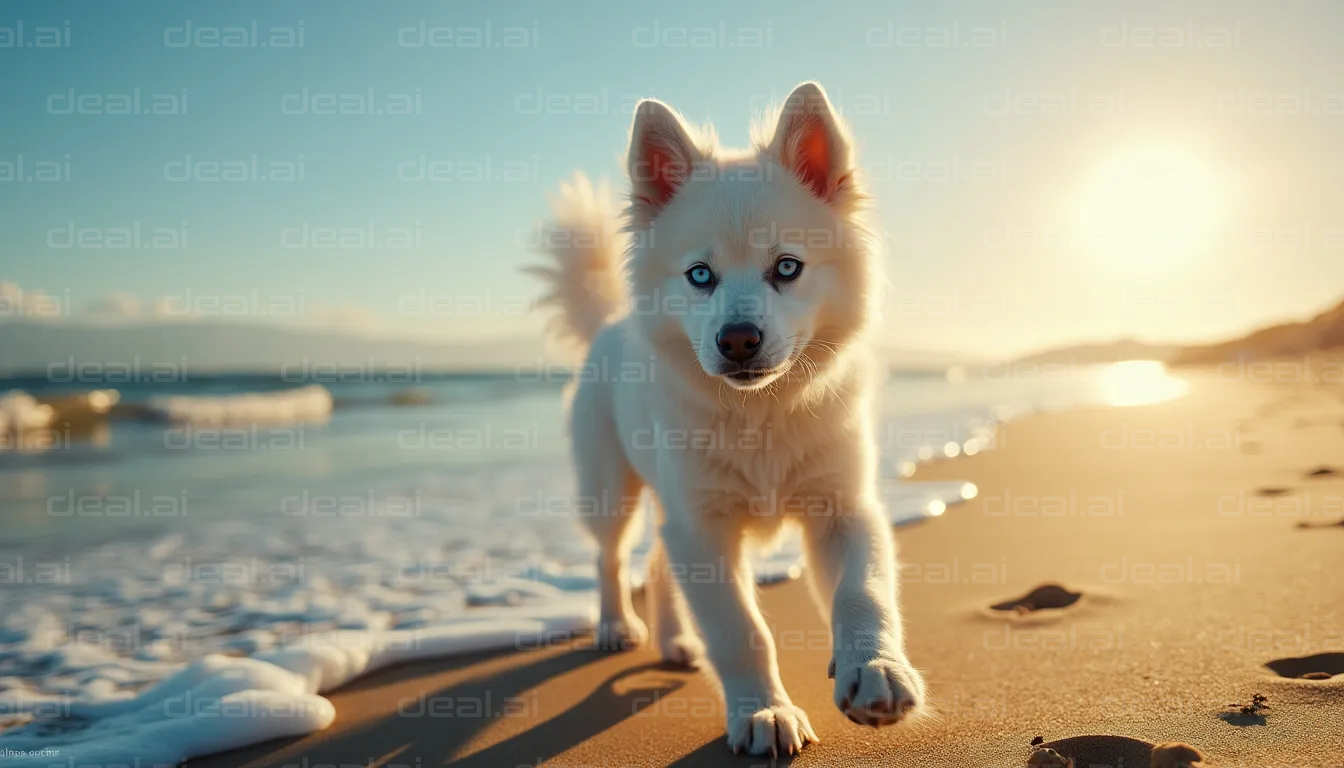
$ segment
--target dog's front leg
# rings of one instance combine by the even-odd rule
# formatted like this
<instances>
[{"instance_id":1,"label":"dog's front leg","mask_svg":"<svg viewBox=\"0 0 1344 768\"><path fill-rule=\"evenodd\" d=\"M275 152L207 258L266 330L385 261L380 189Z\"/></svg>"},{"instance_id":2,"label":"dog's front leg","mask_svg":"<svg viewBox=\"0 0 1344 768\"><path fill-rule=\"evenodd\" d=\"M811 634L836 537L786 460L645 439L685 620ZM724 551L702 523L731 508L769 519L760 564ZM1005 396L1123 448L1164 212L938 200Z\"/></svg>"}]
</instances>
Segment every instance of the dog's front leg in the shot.
<instances>
[{"instance_id":1,"label":"dog's front leg","mask_svg":"<svg viewBox=\"0 0 1344 768\"><path fill-rule=\"evenodd\" d=\"M832 514L807 518L805 522L809 567L820 599L830 600L833 650L830 673L835 679L834 698L837 707L856 723L879 726L895 723L924 702L924 680L906 659L900 613L897 604L897 562L888 520L876 504L860 504L853 511L837 510Z\"/></svg>"},{"instance_id":2,"label":"dog's front leg","mask_svg":"<svg viewBox=\"0 0 1344 768\"><path fill-rule=\"evenodd\" d=\"M668 520L661 529L670 564L669 573L680 584L705 642L708 657L722 685L727 711L727 740L734 752L744 751L754 755L793 754L811 741L819 741L803 710L794 706L780 681L773 638L755 603L755 585L748 568L744 567L740 528L729 518L706 518L686 509L668 509Z\"/></svg>"}]
</instances>

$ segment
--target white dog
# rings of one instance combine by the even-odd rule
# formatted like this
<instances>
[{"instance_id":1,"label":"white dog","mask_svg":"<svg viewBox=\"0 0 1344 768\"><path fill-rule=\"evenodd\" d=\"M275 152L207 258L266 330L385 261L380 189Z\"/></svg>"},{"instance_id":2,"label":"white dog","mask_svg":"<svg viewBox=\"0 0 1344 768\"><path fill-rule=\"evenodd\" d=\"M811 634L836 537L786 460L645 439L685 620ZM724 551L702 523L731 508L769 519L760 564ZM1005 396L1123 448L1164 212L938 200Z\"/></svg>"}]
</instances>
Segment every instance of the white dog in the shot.
<instances>
[{"instance_id":1,"label":"white dog","mask_svg":"<svg viewBox=\"0 0 1344 768\"><path fill-rule=\"evenodd\" d=\"M641 494L648 487L656 498L663 549L655 552L646 589L660 652L670 663L692 666L705 659L716 673L726 701L728 746L757 755L795 752L817 738L804 712L793 704L780 679L773 639L758 609L743 546L773 538L785 523L801 524L815 597L832 618L834 703L856 723L877 726L895 723L923 704L924 683L905 655L897 597L897 565L890 527L878 497L873 405L874 373L865 342L880 281L878 260L859 215L864 199L846 130L819 85L805 82L788 97L772 134L761 133L750 152L727 152L660 102L646 99L637 106L628 157L631 192L623 229L604 189L595 189L582 176L562 189L546 247L556 264L531 269L552 284L546 301L561 309L551 330L587 353L569 411L583 520L599 543L600 615L598 642L609 648L635 647L647 639L647 629L632 607L627 565Z\"/></svg>"}]
</instances>

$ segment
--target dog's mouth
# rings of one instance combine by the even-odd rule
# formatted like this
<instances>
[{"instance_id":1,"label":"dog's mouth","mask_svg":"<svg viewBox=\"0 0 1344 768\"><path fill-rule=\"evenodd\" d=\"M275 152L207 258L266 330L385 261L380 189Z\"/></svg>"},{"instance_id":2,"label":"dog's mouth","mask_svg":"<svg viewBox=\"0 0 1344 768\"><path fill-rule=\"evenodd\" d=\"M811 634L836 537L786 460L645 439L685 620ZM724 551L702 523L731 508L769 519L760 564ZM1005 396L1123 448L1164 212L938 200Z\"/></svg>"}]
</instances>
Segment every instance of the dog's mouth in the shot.
<instances>
[{"instance_id":1,"label":"dog's mouth","mask_svg":"<svg viewBox=\"0 0 1344 768\"><path fill-rule=\"evenodd\" d=\"M787 366L777 366L769 368L755 368L721 372L717 374L732 387L738 389L755 389L776 378L783 372Z\"/></svg>"},{"instance_id":2,"label":"dog's mouth","mask_svg":"<svg viewBox=\"0 0 1344 768\"><path fill-rule=\"evenodd\" d=\"M761 389L787 375L793 367L797 357L796 353L788 356L781 360L772 356L761 356L761 360L753 360L754 365L746 367L721 361L719 368L714 374L734 389L747 391Z\"/></svg>"}]
</instances>

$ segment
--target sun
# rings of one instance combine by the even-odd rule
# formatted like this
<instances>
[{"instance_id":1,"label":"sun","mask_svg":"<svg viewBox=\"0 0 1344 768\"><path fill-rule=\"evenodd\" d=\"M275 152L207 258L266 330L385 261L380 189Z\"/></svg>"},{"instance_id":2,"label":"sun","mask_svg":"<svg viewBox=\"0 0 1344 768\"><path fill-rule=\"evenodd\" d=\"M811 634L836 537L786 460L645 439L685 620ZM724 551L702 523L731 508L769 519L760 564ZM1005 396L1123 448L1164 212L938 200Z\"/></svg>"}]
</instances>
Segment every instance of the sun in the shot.
<instances>
[{"instance_id":1,"label":"sun","mask_svg":"<svg viewBox=\"0 0 1344 768\"><path fill-rule=\"evenodd\" d=\"M1120 152L1108 159L1087 179L1079 199L1080 237L1084 250L1100 259L1107 268L1130 273L1164 272L1191 265L1198 256L1209 249L1215 239L1222 209L1218 169L1204 162L1194 153L1174 147L1142 147Z\"/></svg>"}]
</instances>

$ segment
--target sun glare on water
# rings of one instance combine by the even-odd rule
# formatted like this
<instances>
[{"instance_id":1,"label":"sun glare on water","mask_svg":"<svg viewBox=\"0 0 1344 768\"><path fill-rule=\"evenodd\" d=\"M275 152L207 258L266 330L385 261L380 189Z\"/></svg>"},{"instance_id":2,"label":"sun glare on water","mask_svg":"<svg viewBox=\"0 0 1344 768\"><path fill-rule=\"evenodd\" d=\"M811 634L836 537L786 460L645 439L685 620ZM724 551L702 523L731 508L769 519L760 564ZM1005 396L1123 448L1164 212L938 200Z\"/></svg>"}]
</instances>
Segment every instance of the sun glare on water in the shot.
<instances>
[{"instance_id":1,"label":"sun glare on water","mask_svg":"<svg viewBox=\"0 0 1344 768\"><path fill-rule=\"evenodd\" d=\"M1100 370L1096 377L1102 400L1109 405L1122 407L1146 405L1176 398L1185 394L1189 387L1185 381L1170 374L1162 362L1151 360L1131 360L1112 364Z\"/></svg>"}]
</instances>

